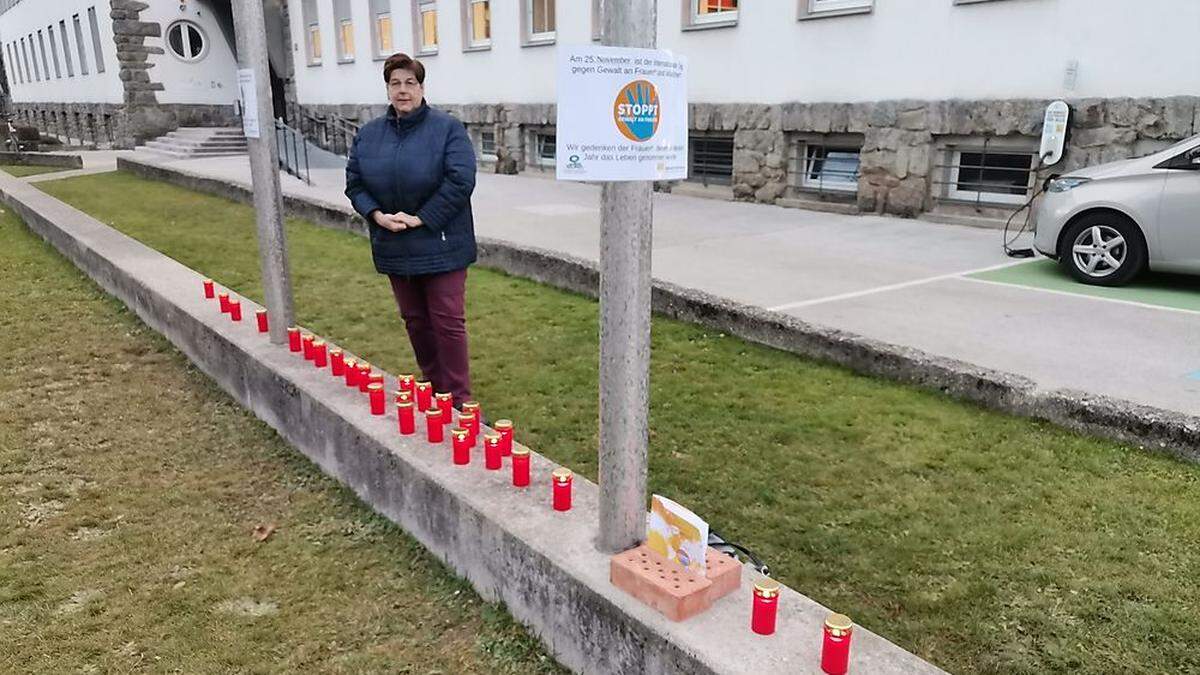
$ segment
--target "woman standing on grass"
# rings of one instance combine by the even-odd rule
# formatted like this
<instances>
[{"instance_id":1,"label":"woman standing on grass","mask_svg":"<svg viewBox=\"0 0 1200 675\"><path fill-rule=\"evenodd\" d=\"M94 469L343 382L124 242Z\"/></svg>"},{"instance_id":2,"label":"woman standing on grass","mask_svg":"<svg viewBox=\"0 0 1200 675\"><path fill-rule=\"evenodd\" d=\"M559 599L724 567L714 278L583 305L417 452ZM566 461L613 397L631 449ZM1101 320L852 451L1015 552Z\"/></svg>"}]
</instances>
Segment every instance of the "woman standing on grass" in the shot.
<instances>
[{"instance_id":1,"label":"woman standing on grass","mask_svg":"<svg viewBox=\"0 0 1200 675\"><path fill-rule=\"evenodd\" d=\"M477 259L470 197L475 185L476 164L473 147L463 125L445 112L431 108L424 99L425 66L400 52L386 59L382 72L390 105L385 115L362 126L354 140L346 170L346 194L356 211L368 222L373 261L377 271L388 276L420 370L436 391L452 393L456 404L471 399L465 308L466 268Z\"/></svg>"}]
</instances>

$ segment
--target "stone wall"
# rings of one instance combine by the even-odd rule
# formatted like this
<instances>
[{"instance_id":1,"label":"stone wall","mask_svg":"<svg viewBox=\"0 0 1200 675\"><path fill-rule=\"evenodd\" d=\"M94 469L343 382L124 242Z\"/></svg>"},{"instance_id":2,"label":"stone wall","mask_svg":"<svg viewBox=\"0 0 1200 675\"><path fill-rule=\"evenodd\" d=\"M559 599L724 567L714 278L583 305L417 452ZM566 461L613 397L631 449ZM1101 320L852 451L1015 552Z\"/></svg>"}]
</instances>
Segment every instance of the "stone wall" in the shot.
<instances>
[{"instance_id":1,"label":"stone wall","mask_svg":"<svg viewBox=\"0 0 1200 675\"><path fill-rule=\"evenodd\" d=\"M159 104L156 92L165 90L164 83L151 81L150 70L156 66L149 59L150 55L161 55L165 53L163 48L144 44L147 37L159 38L162 34L162 26L156 22L146 22L139 19L140 13L149 7L147 3L136 0L110 0L112 24L119 68L119 77L123 85L124 110L118 118L114 147L130 148L162 135L178 127L179 123L171 112Z\"/></svg>"},{"instance_id":2,"label":"stone wall","mask_svg":"<svg viewBox=\"0 0 1200 675\"><path fill-rule=\"evenodd\" d=\"M99 147L132 148L135 139L143 135L145 140L150 140L179 127L232 127L240 124L233 105L172 104L156 104L156 114L170 123L165 129L157 125L133 129L134 125L142 124L146 117L136 114L133 118L129 118L129 106L125 104L47 102L43 103L13 103L10 107L14 120L37 128L43 133L59 137L66 142Z\"/></svg>"},{"instance_id":3,"label":"stone wall","mask_svg":"<svg viewBox=\"0 0 1200 675\"><path fill-rule=\"evenodd\" d=\"M689 104L690 127L693 131L730 134L734 142L732 190L735 199L765 203L796 203L796 177L789 177L789 164L797 135L854 135L863 138L856 206L859 211L909 217L948 207L937 173L945 154L945 144L965 139L1037 149L1047 100L1016 99L985 101L925 101L909 100L860 103ZM1069 100L1074 114L1064 161L1039 173L1039 178L1103 162L1147 154L1200 131L1200 96L1185 96L1161 99L1133 98ZM489 129L495 133L498 160L486 168L502 173L525 171L525 130L556 124L554 104L472 104L443 106L474 130ZM335 112L361 122L383 113L385 104L369 106L311 106L316 111Z\"/></svg>"}]
</instances>

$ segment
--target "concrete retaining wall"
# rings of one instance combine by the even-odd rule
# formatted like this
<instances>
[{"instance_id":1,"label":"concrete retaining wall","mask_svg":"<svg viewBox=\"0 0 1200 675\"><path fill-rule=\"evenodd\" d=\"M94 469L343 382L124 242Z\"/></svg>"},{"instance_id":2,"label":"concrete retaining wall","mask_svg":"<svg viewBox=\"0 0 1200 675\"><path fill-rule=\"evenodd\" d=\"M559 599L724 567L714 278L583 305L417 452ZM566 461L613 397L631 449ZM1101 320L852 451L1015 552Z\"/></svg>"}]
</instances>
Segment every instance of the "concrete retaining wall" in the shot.
<instances>
[{"instance_id":1,"label":"concrete retaining wall","mask_svg":"<svg viewBox=\"0 0 1200 675\"><path fill-rule=\"evenodd\" d=\"M370 416L362 396L256 332L252 320L234 324L201 294L201 275L23 182L0 175L0 198L37 233L171 342L242 405L247 407L329 474L351 487L362 500L401 526L473 585L485 599L503 601L513 616L532 629L563 664L582 673L817 673L820 626L828 610L787 588L782 591L778 634L766 639L749 632L751 570L739 591L719 601L710 611L675 625L612 586L608 580L608 557L594 550L598 492L593 482L576 478L574 510L557 514L550 507L549 476L554 464L534 454L532 490L513 490L506 473L482 471L478 458L469 468L452 465L445 447L436 448L415 437L399 437L392 420ZM854 665L856 672L877 674L942 672L864 629L856 631ZM244 313L251 316L258 307L249 302Z\"/></svg>"},{"instance_id":2,"label":"concrete retaining wall","mask_svg":"<svg viewBox=\"0 0 1200 675\"><path fill-rule=\"evenodd\" d=\"M653 310L662 315L716 329L757 343L847 367L861 373L921 386L1002 411L1045 420L1074 430L1172 454L1189 461L1200 462L1200 417L1071 390L1041 391L1027 378L806 323L798 318L727 300L691 289L655 280L652 298ZM518 246L501 240L479 239L479 265L594 297L598 295L599 272L595 262L547 250ZM118 158L118 169L248 203L253 200L247 187L125 157ZM286 212L322 225L365 234L365 224L346 204L338 205L284 197Z\"/></svg>"},{"instance_id":3,"label":"concrete retaining wall","mask_svg":"<svg viewBox=\"0 0 1200 675\"><path fill-rule=\"evenodd\" d=\"M82 157L78 155L42 153L30 153L0 152L0 164L30 166L41 166L74 169L83 169Z\"/></svg>"}]
</instances>

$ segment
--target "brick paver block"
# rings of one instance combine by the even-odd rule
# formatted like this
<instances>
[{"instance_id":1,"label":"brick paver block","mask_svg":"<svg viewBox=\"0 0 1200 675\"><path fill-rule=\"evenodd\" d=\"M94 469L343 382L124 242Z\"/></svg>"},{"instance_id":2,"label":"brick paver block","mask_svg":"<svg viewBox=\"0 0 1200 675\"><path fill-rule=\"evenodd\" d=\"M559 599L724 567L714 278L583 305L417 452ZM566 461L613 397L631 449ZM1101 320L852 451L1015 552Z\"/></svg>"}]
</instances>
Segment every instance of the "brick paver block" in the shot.
<instances>
[{"instance_id":1,"label":"brick paver block","mask_svg":"<svg viewBox=\"0 0 1200 675\"><path fill-rule=\"evenodd\" d=\"M707 575L703 577L687 571L678 563L668 560L643 544L633 549L614 555L610 563L610 582L674 621L683 621L708 609L716 600L740 587L742 563L709 547L706 556Z\"/></svg>"}]
</instances>

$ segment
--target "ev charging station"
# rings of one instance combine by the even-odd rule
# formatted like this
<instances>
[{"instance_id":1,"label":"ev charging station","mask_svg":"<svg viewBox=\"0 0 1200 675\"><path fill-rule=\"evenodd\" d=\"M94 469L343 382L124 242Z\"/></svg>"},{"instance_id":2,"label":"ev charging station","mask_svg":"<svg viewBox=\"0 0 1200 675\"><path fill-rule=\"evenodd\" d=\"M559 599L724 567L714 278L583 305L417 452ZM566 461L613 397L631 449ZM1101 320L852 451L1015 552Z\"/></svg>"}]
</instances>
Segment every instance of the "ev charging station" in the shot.
<instances>
[{"instance_id":1,"label":"ev charging station","mask_svg":"<svg viewBox=\"0 0 1200 675\"><path fill-rule=\"evenodd\" d=\"M1071 111L1069 105L1064 101L1058 100L1049 104L1045 113L1039 156L1042 167L1053 166L1063 159L1066 138L1068 133Z\"/></svg>"}]
</instances>

